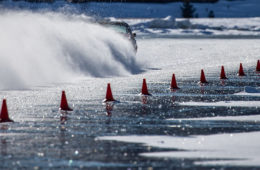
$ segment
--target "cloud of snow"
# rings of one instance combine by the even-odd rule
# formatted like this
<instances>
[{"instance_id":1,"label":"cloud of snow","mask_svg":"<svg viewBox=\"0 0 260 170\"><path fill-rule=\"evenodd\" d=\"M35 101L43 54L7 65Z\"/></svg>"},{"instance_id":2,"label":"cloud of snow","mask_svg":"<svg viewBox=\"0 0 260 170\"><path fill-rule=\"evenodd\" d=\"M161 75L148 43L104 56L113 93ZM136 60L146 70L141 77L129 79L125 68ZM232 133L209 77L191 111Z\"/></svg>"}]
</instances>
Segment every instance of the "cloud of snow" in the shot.
<instances>
[{"instance_id":1,"label":"cloud of snow","mask_svg":"<svg viewBox=\"0 0 260 170\"><path fill-rule=\"evenodd\" d=\"M68 16L62 13L44 12L14 11L5 10L0 13L0 78L1 80L0 89L24 88L29 86L55 82L70 81L74 78L82 75L86 76L97 77L118 76L136 73L140 70L138 65L135 60L135 54L132 46L127 39L113 31L96 24L90 23L91 18L84 15L74 15Z\"/></svg>"}]
</instances>

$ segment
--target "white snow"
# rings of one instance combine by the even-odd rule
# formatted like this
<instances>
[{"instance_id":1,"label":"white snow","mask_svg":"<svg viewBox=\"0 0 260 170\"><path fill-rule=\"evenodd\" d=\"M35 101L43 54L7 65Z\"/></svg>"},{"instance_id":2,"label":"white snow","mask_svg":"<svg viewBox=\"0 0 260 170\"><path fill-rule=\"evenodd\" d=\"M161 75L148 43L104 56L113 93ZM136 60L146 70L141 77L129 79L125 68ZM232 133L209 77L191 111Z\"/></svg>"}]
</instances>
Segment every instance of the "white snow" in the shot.
<instances>
[{"instance_id":1,"label":"white snow","mask_svg":"<svg viewBox=\"0 0 260 170\"><path fill-rule=\"evenodd\" d=\"M183 5L181 3L155 4L151 3L147 4L143 3L94 3L96 2L75 4L58 1L54 3L41 3L37 4L20 1L14 2L0 1L0 8L15 9L21 9L47 11L58 11L64 13L70 13L84 15L84 14L93 16L98 19L103 18L114 20L123 20L130 24L138 34L140 36L157 36L190 37L194 36L207 37L248 37L253 38L260 37L260 0L232 1L220 0L216 3L195 3L193 4L196 9L196 12L200 18L190 19L182 19L180 7ZM214 11L216 18L207 18L208 14L210 10Z\"/></svg>"},{"instance_id":2,"label":"white snow","mask_svg":"<svg viewBox=\"0 0 260 170\"><path fill-rule=\"evenodd\" d=\"M245 91L234 94L235 95L248 96L260 96L260 93L252 93L244 92Z\"/></svg>"},{"instance_id":3,"label":"white snow","mask_svg":"<svg viewBox=\"0 0 260 170\"><path fill-rule=\"evenodd\" d=\"M122 19L109 18L112 20L121 20L126 22L130 24L138 35L143 36L151 36L155 34L155 36L170 36L181 37L185 36L210 37L228 37L226 38L235 37L250 37L255 38L260 36L260 17L250 18L216 18L212 19L204 18L189 19L173 18L169 16L168 17L159 19L158 18L140 19Z\"/></svg>"},{"instance_id":4,"label":"white snow","mask_svg":"<svg viewBox=\"0 0 260 170\"><path fill-rule=\"evenodd\" d=\"M218 102L187 102L179 103L179 105L186 106L205 106L226 107L256 107L256 108L260 107L260 101L220 101Z\"/></svg>"},{"instance_id":5,"label":"white snow","mask_svg":"<svg viewBox=\"0 0 260 170\"><path fill-rule=\"evenodd\" d=\"M113 10L112 14L107 12L109 14L103 15L106 17L111 17L110 20L123 20L130 24L138 34L138 35L143 36L187 37L224 37L228 38L233 37L248 37L255 38L260 36L260 11L258 10L260 7L260 1L256 0L238 1L229 1L221 0L218 2L213 4L209 3L205 3L194 4L194 6L197 10L197 12L201 18L185 19L181 18L181 13L180 9L181 3L159 4L121 4L119 3L107 5L109 6L103 5L104 9L102 12L107 13L104 11L114 8L119 8L119 10ZM207 18L208 13L211 9L215 12L216 18ZM93 3L89 8L100 5ZM121 8L124 11L120 11Z\"/></svg>"},{"instance_id":6,"label":"white snow","mask_svg":"<svg viewBox=\"0 0 260 170\"><path fill-rule=\"evenodd\" d=\"M202 164L204 163L208 165L210 164L231 165L236 165L245 166L249 165L254 166L260 166L260 153L259 151L260 145L259 141L260 137L260 132L253 132L249 133L227 134L221 134L205 136L178 137L168 136L111 136L97 137L96 140L111 140L123 142L138 143L142 143L146 146L158 147L163 148L172 148L180 150L180 151L157 152L141 153L142 156L149 157L163 157L178 158L180 159L185 158L214 159L211 161L197 161L197 164ZM248 139L250 139L250 145L248 145ZM226 159L235 159L233 160L224 160ZM219 159L221 160L214 160Z\"/></svg>"},{"instance_id":7,"label":"white snow","mask_svg":"<svg viewBox=\"0 0 260 170\"><path fill-rule=\"evenodd\" d=\"M82 3L75 4L65 3L62 1L56 0L56 3L42 3L35 5L34 3L30 3L22 1L18 1L14 3L10 1L0 1L0 7L2 6L12 8L25 8L30 9L45 8L52 10L80 12L85 12L103 17L131 18L163 18L169 16L169 15L175 18L181 18L181 9L182 3L179 2L175 3L160 4L146 3L96 3L94 2L82 4ZM216 17L229 18L251 17L260 16L260 4L259 0L238 0L234 1L220 0L216 3L193 3L194 8L196 8L196 14L200 17L208 17L209 11L212 10Z\"/></svg>"},{"instance_id":8,"label":"white snow","mask_svg":"<svg viewBox=\"0 0 260 170\"><path fill-rule=\"evenodd\" d=\"M260 115L248 115L244 116L224 116L208 117L192 118L183 118L177 119L179 118L171 118L166 120L172 121L179 120L179 121L186 120L200 120L205 121L203 120L216 121L238 121L242 122L242 121L259 122L260 120Z\"/></svg>"}]
</instances>

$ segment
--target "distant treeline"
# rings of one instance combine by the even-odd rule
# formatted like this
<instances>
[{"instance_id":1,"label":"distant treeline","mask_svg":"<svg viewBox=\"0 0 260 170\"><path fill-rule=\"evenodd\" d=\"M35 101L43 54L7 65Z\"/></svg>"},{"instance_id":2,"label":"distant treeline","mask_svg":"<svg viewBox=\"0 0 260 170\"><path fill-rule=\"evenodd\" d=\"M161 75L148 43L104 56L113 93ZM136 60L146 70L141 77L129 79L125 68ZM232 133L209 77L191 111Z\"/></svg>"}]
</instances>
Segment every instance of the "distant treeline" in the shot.
<instances>
[{"instance_id":1,"label":"distant treeline","mask_svg":"<svg viewBox=\"0 0 260 170\"><path fill-rule=\"evenodd\" d=\"M57 1L65 1L73 3L77 3L92 2L125 2L146 3L162 3L179 2L185 2L187 1L195 3L214 3L218 1L219 0L12 0L15 1L19 1L36 2L46 2L51 3Z\"/></svg>"}]
</instances>

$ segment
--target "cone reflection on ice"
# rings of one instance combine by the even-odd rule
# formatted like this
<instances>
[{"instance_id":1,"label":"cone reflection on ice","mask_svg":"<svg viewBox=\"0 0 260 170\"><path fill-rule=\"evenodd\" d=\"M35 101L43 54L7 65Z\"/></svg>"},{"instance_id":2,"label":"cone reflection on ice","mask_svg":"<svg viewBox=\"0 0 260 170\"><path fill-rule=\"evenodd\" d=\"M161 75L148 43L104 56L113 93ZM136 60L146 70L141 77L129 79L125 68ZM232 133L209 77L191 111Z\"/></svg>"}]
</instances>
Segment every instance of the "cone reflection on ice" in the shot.
<instances>
[{"instance_id":1,"label":"cone reflection on ice","mask_svg":"<svg viewBox=\"0 0 260 170\"><path fill-rule=\"evenodd\" d=\"M259 72L260 72L260 60L257 61L256 71Z\"/></svg>"},{"instance_id":2,"label":"cone reflection on ice","mask_svg":"<svg viewBox=\"0 0 260 170\"><path fill-rule=\"evenodd\" d=\"M114 103L108 102L106 104L106 108L107 116L110 116L108 117L112 116L113 106L114 108Z\"/></svg>"},{"instance_id":3,"label":"cone reflection on ice","mask_svg":"<svg viewBox=\"0 0 260 170\"><path fill-rule=\"evenodd\" d=\"M68 104L66 96L65 91L62 91L61 101L60 106L60 110L68 111L72 111L73 109L70 108Z\"/></svg>"},{"instance_id":4,"label":"cone reflection on ice","mask_svg":"<svg viewBox=\"0 0 260 170\"><path fill-rule=\"evenodd\" d=\"M105 102L115 101L114 97L113 99L112 91L110 85L110 83L108 83L107 86L106 97L104 101Z\"/></svg>"},{"instance_id":5,"label":"cone reflection on ice","mask_svg":"<svg viewBox=\"0 0 260 170\"><path fill-rule=\"evenodd\" d=\"M241 62L240 65L238 75L241 76L245 76L245 75L242 64Z\"/></svg>"},{"instance_id":6,"label":"cone reflection on ice","mask_svg":"<svg viewBox=\"0 0 260 170\"><path fill-rule=\"evenodd\" d=\"M208 83L205 76L204 71L202 68L201 72L200 83Z\"/></svg>"},{"instance_id":7,"label":"cone reflection on ice","mask_svg":"<svg viewBox=\"0 0 260 170\"><path fill-rule=\"evenodd\" d=\"M178 88L177 83L175 78L175 74L173 74L172 77L171 85L171 89L179 89L179 86Z\"/></svg>"},{"instance_id":8,"label":"cone reflection on ice","mask_svg":"<svg viewBox=\"0 0 260 170\"><path fill-rule=\"evenodd\" d=\"M146 79L143 79L143 81L141 93L143 95L151 95L148 91L147 84L146 83Z\"/></svg>"},{"instance_id":9,"label":"cone reflection on ice","mask_svg":"<svg viewBox=\"0 0 260 170\"><path fill-rule=\"evenodd\" d=\"M0 122L12 122L14 121L10 119L8 113L7 104L6 103L6 99L3 99L1 111L0 116Z\"/></svg>"},{"instance_id":10,"label":"cone reflection on ice","mask_svg":"<svg viewBox=\"0 0 260 170\"><path fill-rule=\"evenodd\" d=\"M227 79L224 68L224 66L221 67L220 79Z\"/></svg>"}]
</instances>

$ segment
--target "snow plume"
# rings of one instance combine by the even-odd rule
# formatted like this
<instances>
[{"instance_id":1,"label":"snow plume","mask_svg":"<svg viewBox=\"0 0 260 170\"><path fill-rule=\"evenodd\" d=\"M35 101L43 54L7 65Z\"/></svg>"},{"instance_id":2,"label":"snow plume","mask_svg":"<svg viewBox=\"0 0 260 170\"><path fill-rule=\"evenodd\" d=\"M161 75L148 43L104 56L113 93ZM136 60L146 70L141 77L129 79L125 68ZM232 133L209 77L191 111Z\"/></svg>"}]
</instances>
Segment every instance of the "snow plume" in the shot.
<instances>
[{"instance_id":1,"label":"snow plume","mask_svg":"<svg viewBox=\"0 0 260 170\"><path fill-rule=\"evenodd\" d=\"M100 77L119 76L137 73L140 70L138 65L135 61L135 56L133 48L128 40L113 31L96 24L90 23L91 18L84 15L74 15L70 16L60 13L45 12L13 11L5 10L0 13L0 77L1 81L0 85L0 89L5 89L22 88L33 85L39 85L47 83L67 81L79 76Z\"/></svg>"}]
</instances>

